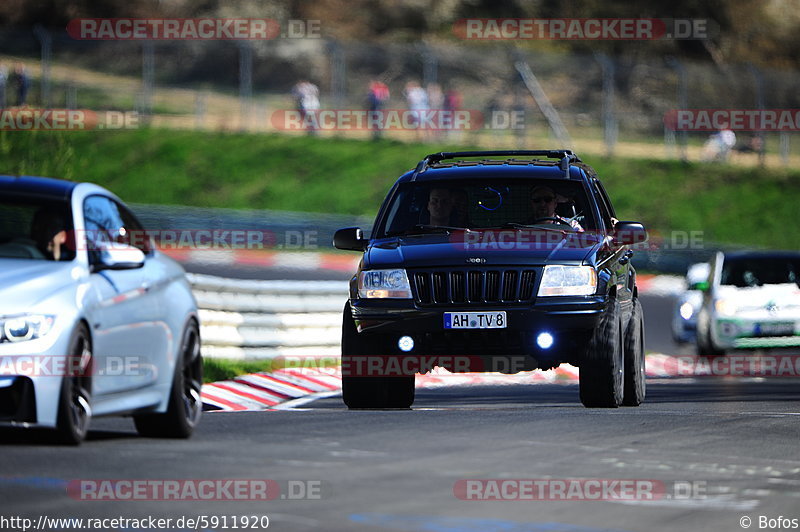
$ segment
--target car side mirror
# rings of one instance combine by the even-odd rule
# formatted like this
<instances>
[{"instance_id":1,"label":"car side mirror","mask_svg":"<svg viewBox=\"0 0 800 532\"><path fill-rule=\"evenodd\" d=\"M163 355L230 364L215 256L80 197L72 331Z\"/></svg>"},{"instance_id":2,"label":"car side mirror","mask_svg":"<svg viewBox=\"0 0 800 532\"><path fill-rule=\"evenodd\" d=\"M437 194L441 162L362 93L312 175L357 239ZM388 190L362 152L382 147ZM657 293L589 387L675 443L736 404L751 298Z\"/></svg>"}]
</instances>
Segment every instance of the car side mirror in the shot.
<instances>
[{"instance_id":1,"label":"car side mirror","mask_svg":"<svg viewBox=\"0 0 800 532\"><path fill-rule=\"evenodd\" d=\"M616 245L633 245L643 243L648 240L648 234L643 224L638 222L626 221L620 221L615 224L612 235L613 241Z\"/></svg>"},{"instance_id":2,"label":"car side mirror","mask_svg":"<svg viewBox=\"0 0 800 532\"><path fill-rule=\"evenodd\" d=\"M689 290L697 290L703 292L707 292L709 289L709 285L708 281L702 281L693 284L689 286Z\"/></svg>"},{"instance_id":3,"label":"car side mirror","mask_svg":"<svg viewBox=\"0 0 800 532\"><path fill-rule=\"evenodd\" d=\"M97 259L92 268L94 272L105 270L124 270L140 268L144 266L145 259L145 255L140 249L126 244L105 242L96 242L97 251L96 255Z\"/></svg>"},{"instance_id":4,"label":"car side mirror","mask_svg":"<svg viewBox=\"0 0 800 532\"><path fill-rule=\"evenodd\" d=\"M362 229L357 227L351 227L349 228L344 228L336 231L333 238L333 244L335 248L344 250L361 251L365 251L369 240L364 239Z\"/></svg>"}]
</instances>

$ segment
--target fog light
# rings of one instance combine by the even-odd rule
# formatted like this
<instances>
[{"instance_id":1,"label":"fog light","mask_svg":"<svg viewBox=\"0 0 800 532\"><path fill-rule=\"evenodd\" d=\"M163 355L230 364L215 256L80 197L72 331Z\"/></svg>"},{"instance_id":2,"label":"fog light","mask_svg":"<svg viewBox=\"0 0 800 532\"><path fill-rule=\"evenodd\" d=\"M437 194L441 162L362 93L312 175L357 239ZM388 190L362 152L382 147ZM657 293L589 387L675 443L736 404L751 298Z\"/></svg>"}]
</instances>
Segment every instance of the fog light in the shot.
<instances>
[{"instance_id":1,"label":"fog light","mask_svg":"<svg viewBox=\"0 0 800 532\"><path fill-rule=\"evenodd\" d=\"M542 349L548 349L552 346L554 342L554 338L551 334L547 332L543 332L537 336L536 341L537 345Z\"/></svg>"},{"instance_id":2,"label":"fog light","mask_svg":"<svg viewBox=\"0 0 800 532\"><path fill-rule=\"evenodd\" d=\"M398 347L401 351L406 352L411 351L414 347L414 341L412 337L408 336L402 336L398 341Z\"/></svg>"}]
</instances>

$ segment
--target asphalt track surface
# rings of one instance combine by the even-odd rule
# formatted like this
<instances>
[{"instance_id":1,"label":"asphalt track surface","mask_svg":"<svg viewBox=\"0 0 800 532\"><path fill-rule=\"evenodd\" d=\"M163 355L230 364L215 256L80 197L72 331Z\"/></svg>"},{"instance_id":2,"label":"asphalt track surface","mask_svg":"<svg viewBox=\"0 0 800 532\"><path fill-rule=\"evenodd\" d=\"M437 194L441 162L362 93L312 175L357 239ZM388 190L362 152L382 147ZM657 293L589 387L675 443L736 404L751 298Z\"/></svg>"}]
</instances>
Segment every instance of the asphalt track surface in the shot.
<instances>
[{"instance_id":1,"label":"asphalt track surface","mask_svg":"<svg viewBox=\"0 0 800 532\"><path fill-rule=\"evenodd\" d=\"M246 517L250 525L268 515L270 530L486 531L711 530L729 531L749 529L797 529L800 518L800 389L796 378L695 378L650 379L647 402L640 407L593 411L581 407L575 384L548 384L458 387L418 390L413 410L346 411L338 396L321 399L290 410L234 413L207 413L193 439L184 442L138 438L129 419L96 419L87 442L75 449L48 445L45 433L0 432L3 471L0 475L0 529L21 530L20 522L1 521L12 517L38 518L173 518L173 522L160 530L232 530ZM268 479L278 487L272 500L81 500L80 480L93 480L107 487L103 480ZM671 300L644 296L648 348L674 355L684 349L672 344L668 329ZM227 519L227 526L177 526L177 518ZM639 490L626 500L596 500L619 495L623 478ZM138 530L130 520L104 530ZM463 500L467 493L472 499L491 496L521 500ZM610 492L591 489L599 480ZM565 485L570 485L572 500L565 500ZM230 497L223 488L217 498Z\"/></svg>"}]
</instances>

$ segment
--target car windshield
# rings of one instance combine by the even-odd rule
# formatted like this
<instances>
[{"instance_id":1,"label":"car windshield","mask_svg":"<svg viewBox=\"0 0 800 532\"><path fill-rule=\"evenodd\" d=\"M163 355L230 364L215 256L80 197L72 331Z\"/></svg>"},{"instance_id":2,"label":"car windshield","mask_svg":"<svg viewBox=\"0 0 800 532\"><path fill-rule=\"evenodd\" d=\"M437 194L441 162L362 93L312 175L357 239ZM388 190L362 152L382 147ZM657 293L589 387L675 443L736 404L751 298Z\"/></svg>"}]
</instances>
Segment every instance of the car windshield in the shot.
<instances>
[{"instance_id":1,"label":"car windshield","mask_svg":"<svg viewBox=\"0 0 800 532\"><path fill-rule=\"evenodd\" d=\"M760 258L743 258L725 259L721 275L721 284L739 287L752 287L773 284L779 284L796 283L800 285L800 258L766 257Z\"/></svg>"},{"instance_id":2,"label":"car windshield","mask_svg":"<svg viewBox=\"0 0 800 532\"><path fill-rule=\"evenodd\" d=\"M0 258L24 259L60 261L75 259L75 250L71 212L67 201L24 197L9 197L4 195L0 202Z\"/></svg>"},{"instance_id":3,"label":"car windshield","mask_svg":"<svg viewBox=\"0 0 800 532\"><path fill-rule=\"evenodd\" d=\"M532 226L538 229L568 231L596 229L596 223L582 183L559 180L516 180L479 179L466 181L409 182L401 184L388 205L383 220L379 222L376 237L444 232L461 229L478 230L492 228L508 228Z\"/></svg>"}]
</instances>

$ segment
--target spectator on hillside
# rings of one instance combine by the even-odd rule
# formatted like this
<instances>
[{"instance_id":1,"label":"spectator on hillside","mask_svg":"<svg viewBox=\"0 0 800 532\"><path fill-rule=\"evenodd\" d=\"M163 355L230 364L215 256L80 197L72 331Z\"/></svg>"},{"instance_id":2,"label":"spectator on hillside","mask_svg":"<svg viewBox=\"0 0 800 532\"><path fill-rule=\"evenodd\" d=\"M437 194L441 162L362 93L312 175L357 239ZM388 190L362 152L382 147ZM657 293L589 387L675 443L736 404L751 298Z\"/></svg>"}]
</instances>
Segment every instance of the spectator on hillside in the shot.
<instances>
[{"instance_id":1,"label":"spectator on hillside","mask_svg":"<svg viewBox=\"0 0 800 532\"><path fill-rule=\"evenodd\" d=\"M731 150L736 144L736 134L731 130L726 129L713 134L709 138L703 146L702 155L703 162L720 161L726 161Z\"/></svg>"},{"instance_id":2,"label":"spectator on hillside","mask_svg":"<svg viewBox=\"0 0 800 532\"><path fill-rule=\"evenodd\" d=\"M367 102L370 113L380 113L384 108L390 97L390 92L388 86L382 81L374 79L370 82L368 90ZM375 121L372 133L372 137L376 140L380 138L382 134L382 129L376 124L384 122L379 119Z\"/></svg>"},{"instance_id":3,"label":"spectator on hillside","mask_svg":"<svg viewBox=\"0 0 800 532\"><path fill-rule=\"evenodd\" d=\"M26 105L28 89L29 89L30 81L25 67L23 63L19 62L15 64L13 76L11 77L12 83L16 90L17 98L16 105L20 107Z\"/></svg>"},{"instance_id":4,"label":"spectator on hillside","mask_svg":"<svg viewBox=\"0 0 800 532\"><path fill-rule=\"evenodd\" d=\"M8 73L6 66L0 61L0 109L6 109L6 88Z\"/></svg>"},{"instance_id":5,"label":"spectator on hillside","mask_svg":"<svg viewBox=\"0 0 800 532\"><path fill-rule=\"evenodd\" d=\"M408 108L411 112L411 120L412 125L417 131L419 137L420 131L422 114L429 109L428 98L426 91L422 88L418 82L414 81L409 81L406 85L404 94L407 101Z\"/></svg>"},{"instance_id":6,"label":"spectator on hillside","mask_svg":"<svg viewBox=\"0 0 800 532\"><path fill-rule=\"evenodd\" d=\"M307 124L307 132L312 135L316 134L318 125L317 120L317 112L320 108L319 91L318 86L307 80L301 80L292 88L292 94L295 100L296 108L303 122Z\"/></svg>"}]
</instances>

